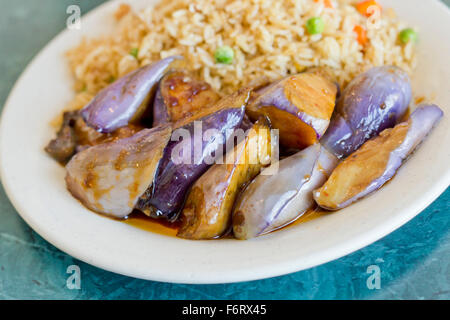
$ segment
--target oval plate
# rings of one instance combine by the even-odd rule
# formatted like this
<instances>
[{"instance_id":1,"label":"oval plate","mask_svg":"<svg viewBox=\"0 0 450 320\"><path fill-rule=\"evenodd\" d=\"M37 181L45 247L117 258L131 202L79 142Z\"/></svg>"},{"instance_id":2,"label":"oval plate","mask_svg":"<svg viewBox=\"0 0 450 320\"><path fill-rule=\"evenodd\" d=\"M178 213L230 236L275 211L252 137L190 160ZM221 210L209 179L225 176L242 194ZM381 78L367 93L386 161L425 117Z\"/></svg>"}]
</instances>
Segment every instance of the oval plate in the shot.
<instances>
[{"instance_id":1,"label":"oval plate","mask_svg":"<svg viewBox=\"0 0 450 320\"><path fill-rule=\"evenodd\" d=\"M419 66L413 80L416 96L432 96L447 114L438 127L415 154L403 167L392 182L375 194L344 210L249 241L226 240L216 241L191 241L150 233L94 214L86 209L66 191L64 180L65 170L46 155L42 149L55 133L49 123L73 97L72 81L63 53L81 41L83 36L94 37L112 30L114 11L122 0L108 2L83 17L81 31L63 31L29 65L13 89L3 111L0 132L0 154L2 182L14 206L26 222L45 239L63 251L85 262L113 272L144 279L183 283L219 283L252 280L281 275L312 267L343 256L370 244L398 228L420 212L440 195L450 185L450 92L448 88L450 81L450 67L445 63L450 55L450 33L450 16L448 8L438 1L409 0L381 1L383 5L394 8L401 18L420 29ZM131 1L136 8L156 1Z\"/></svg>"}]
</instances>

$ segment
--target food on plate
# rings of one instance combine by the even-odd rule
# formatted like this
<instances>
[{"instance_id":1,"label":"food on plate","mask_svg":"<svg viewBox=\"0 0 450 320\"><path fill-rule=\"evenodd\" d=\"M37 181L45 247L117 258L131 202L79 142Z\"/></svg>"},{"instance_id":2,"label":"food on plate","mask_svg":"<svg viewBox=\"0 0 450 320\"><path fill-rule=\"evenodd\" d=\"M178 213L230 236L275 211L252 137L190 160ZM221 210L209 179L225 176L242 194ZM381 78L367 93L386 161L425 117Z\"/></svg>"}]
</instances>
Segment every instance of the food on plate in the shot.
<instances>
[{"instance_id":1,"label":"food on plate","mask_svg":"<svg viewBox=\"0 0 450 320\"><path fill-rule=\"evenodd\" d=\"M317 72L305 72L300 74L287 77L257 91L254 98L249 104L247 108L247 113L251 118L256 119L262 115L267 116L270 120L273 127L280 130L280 141L283 146L293 148L302 149L316 142L324 134L327 129L334 109L337 92L337 88L335 84Z\"/></svg>"},{"instance_id":2,"label":"food on plate","mask_svg":"<svg viewBox=\"0 0 450 320\"><path fill-rule=\"evenodd\" d=\"M74 125L77 117L78 111L72 112L65 112L63 115L63 121L61 127L57 133L57 137L49 142L49 144L45 147L45 151L52 157L57 161L64 164L74 155L76 151L77 141L74 130Z\"/></svg>"},{"instance_id":3,"label":"food on plate","mask_svg":"<svg viewBox=\"0 0 450 320\"><path fill-rule=\"evenodd\" d=\"M262 167L270 164L272 147L270 128L266 119L262 118L256 122L248 132L244 140L237 145L232 152L227 153L227 161L222 164L215 164L195 182L189 194L180 218L181 226L177 235L182 238L193 239L213 239L221 236L230 228L232 210L236 197L244 185L258 175Z\"/></svg>"},{"instance_id":4,"label":"food on plate","mask_svg":"<svg viewBox=\"0 0 450 320\"><path fill-rule=\"evenodd\" d=\"M45 149L49 155L62 164L66 164L71 159L74 154L87 148L87 147L109 142L131 136L143 129L143 126L136 124L130 124L120 128L111 133L101 133L90 127L86 124L78 110L74 111L63 112L63 121L55 139L51 140Z\"/></svg>"},{"instance_id":5,"label":"food on plate","mask_svg":"<svg viewBox=\"0 0 450 320\"><path fill-rule=\"evenodd\" d=\"M215 51L214 56L216 63L227 64L231 64L233 61L234 57L234 53L233 49L228 46L221 46Z\"/></svg>"},{"instance_id":6,"label":"food on plate","mask_svg":"<svg viewBox=\"0 0 450 320\"><path fill-rule=\"evenodd\" d=\"M399 35L399 38L402 43L406 44L410 42L416 42L418 38L417 32L412 29L413 28L409 28L402 30Z\"/></svg>"},{"instance_id":7,"label":"food on plate","mask_svg":"<svg viewBox=\"0 0 450 320\"><path fill-rule=\"evenodd\" d=\"M372 11L360 13L356 6L361 0L267 0L262 2L258 0L195 0L158 1L155 7L150 5L142 10L134 10L130 7L118 15L117 26L112 35L83 41L68 53L69 64L75 78L77 94L70 107L81 107L113 78L118 79L131 71L155 61L174 55L181 55L197 79L210 83L213 89L223 96L230 94L251 83L270 82L301 72L310 67L330 67L334 77L342 88L357 75L373 66L396 65L411 74L418 62L414 43L402 44L396 36L404 29L411 26L397 18L389 8L384 8L376 18L377 29L366 28L374 19ZM310 35L306 28L307 20L315 17L321 18L325 24L324 33ZM367 41L363 49L353 29L357 25L365 28L367 32ZM216 60L216 50L226 46L233 50L228 50ZM138 49L137 58L130 55L131 49Z\"/></svg>"},{"instance_id":8,"label":"food on plate","mask_svg":"<svg viewBox=\"0 0 450 320\"><path fill-rule=\"evenodd\" d=\"M443 114L438 107L429 105L417 108L407 122L402 122L409 110L414 108L410 77L416 65L415 43L418 37L415 30L400 22L388 9L382 9L377 1L315 0L224 1L219 0L165 1L139 12L124 3L116 15L118 28L113 36L84 41L67 54L75 80L76 97L64 114L60 128L45 149L50 156L66 167L66 187L84 206L100 214L124 220L140 215L141 219L173 226L178 237L199 240L232 236L237 239L250 239L272 232L292 223L317 204L328 210L341 209L371 193L391 179L405 158L409 156ZM375 32L370 26L375 17L381 22Z\"/></svg>"},{"instance_id":9,"label":"food on plate","mask_svg":"<svg viewBox=\"0 0 450 320\"><path fill-rule=\"evenodd\" d=\"M81 111L83 118L87 124L96 130L103 133L111 132L121 127L125 126L134 120L139 119L147 109L149 102L153 96L155 87L170 65L175 60L181 57L173 56L154 63L132 72L111 84L96 95L92 101Z\"/></svg>"},{"instance_id":10,"label":"food on plate","mask_svg":"<svg viewBox=\"0 0 450 320\"><path fill-rule=\"evenodd\" d=\"M214 157L222 155L229 139L233 136L234 130L240 128L244 117L245 110L250 94L251 89L243 89L217 102L214 112L200 119L193 121L174 131L171 140L165 150L154 184L139 201L137 208L150 216L172 220L176 218L185 200L186 194L191 186L214 162ZM209 138L204 135L215 130L215 135ZM177 160L177 155L182 154ZM189 159L181 159L185 156ZM182 135L188 133L187 137Z\"/></svg>"},{"instance_id":11,"label":"food on plate","mask_svg":"<svg viewBox=\"0 0 450 320\"><path fill-rule=\"evenodd\" d=\"M336 106L329 128L320 141L326 148L340 158L346 157L357 149L368 139L378 134L383 130L394 126L404 115L410 103L412 97L410 80L407 73L398 68L391 66L374 67L353 79L343 92Z\"/></svg>"},{"instance_id":12,"label":"food on plate","mask_svg":"<svg viewBox=\"0 0 450 320\"><path fill-rule=\"evenodd\" d=\"M248 239L277 229L295 220L303 214L314 205L312 191L322 185L339 162L339 158L345 157L351 150L357 150L360 145L385 128L393 127L406 111L411 97L411 90L408 76L402 71L393 67L372 68L354 79L344 91L338 101L338 105L326 134L320 141L321 146L317 144L294 155L280 162L280 172L274 176L258 176L243 192L237 206L233 226L235 236L240 239ZM294 175L295 171L289 172L294 164L297 172L308 179L302 179ZM309 91L312 105L317 109L317 99ZM272 196L268 195L273 185L277 185L277 192ZM287 124L288 120L280 123L281 127L290 129ZM295 184L286 183L290 173ZM285 177L282 173L284 166L289 166ZM284 130L280 130L280 139L282 139ZM300 168L308 171L301 173ZM304 133L299 135L305 137Z\"/></svg>"},{"instance_id":13,"label":"food on plate","mask_svg":"<svg viewBox=\"0 0 450 320\"><path fill-rule=\"evenodd\" d=\"M153 107L153 127L163 123L174 122L193 115L201 109L213 104L221 98L211 87L207 82L197 80L185 70L176 70L165 75L160 82L157 90Z\"/></svg>"},{"instance_id":14,"label":"food on plate","mask_svg":"<svg viewBox=\"0 0 450 320\"><path fill-rule=\"evenodd\" d=\"M321 17L315 17L308 19L308 21L306 23L306 28L308 33L312 35L319 34L320 34L324 31L325 27L325 23Z\"/></svg>"},{"instance_id":15,"label":"food on plate","mask_svg":"<svg viewBox=\"0 0 450 320\"><path fill-rule=\"evenodd\" d=\"M171 126L164 126L151 129L144 129L131 137L122 139L112 142L90 147L75 155L66 166L66 182L68 190L87 207L93 211L118 218L123 218L131 213L139 198L153 182L157 168L171 134Z\"/></svg>"},{"instance_id":16,"label":"food on plate","mask_svg":"<svg viewBox=\"0 0 450 320\"><path fill-rule=\"evenodd\" d=\"M406 159L424 139L443 116L442 110L434 105L424 105L417 108L411 115L408 121L400 123L393 128L382 131L379 136L367 142L338 165L324 185L314 192L314 199L323 209L336 210L344 208L378 189L391 179Z\"/></svg>"},{"instance_id":17,"label":"food on plate","mask_svg":"<svg viewBox=\"0 0 450 320\"><path fill-rule=\"evenodd\" d=\"M370 17L373 13L374 10L382 11L382 7L377 1L373 0L368 0L364 1L361 1L356 4L356 7L360 14L366 16L366 17Z\"/></svg>"},{"instance_id":18,"label":"food on plate","mask_svg":"<svg viewBox=\"0 0 450 320\"><path fill-rule=\"evenodd\" d=\"M314 203L312 192L317 186L323 184L337 163L337 159L317 143L300 152L280 161L277 174L271 175L260 174L247 186L238 199L233 214L233 229L235 237L239 239L248 239L268 233L284 226L294 221L311 207Z\"/></svg>"}]
</instances>

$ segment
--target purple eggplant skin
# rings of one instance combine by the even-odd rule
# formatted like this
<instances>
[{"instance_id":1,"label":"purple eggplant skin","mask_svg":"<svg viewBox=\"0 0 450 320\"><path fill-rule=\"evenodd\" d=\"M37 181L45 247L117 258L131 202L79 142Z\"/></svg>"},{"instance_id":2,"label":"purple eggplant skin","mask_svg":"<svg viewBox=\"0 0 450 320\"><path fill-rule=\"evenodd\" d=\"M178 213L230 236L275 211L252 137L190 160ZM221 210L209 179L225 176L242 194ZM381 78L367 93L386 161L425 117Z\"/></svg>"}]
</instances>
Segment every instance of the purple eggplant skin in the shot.
<instances>
[{"instance_id":1,"label":"purple eggplant skin","mask_svg":"<svg viewBox=\"0 0 450 320\"><path fill-rule=\"evenodd\" d=\"M235 238L242 240L248 239L263 235L276 230L291 223L301 216L314 205L312 191L323 184L329 175L339 162L337 158L317 143L277 163L278 169L276 174L264 174L265 170L258 176L241 192L234 206L233 218L233 231Z\"/></svg>"},{"instance_id":2,"label":"purple eggplant skin","mask_svg":"<svg viewBox=\"0 0 450 320\"><path fill-rule=\"evenodd\" d=\"M170 123L171 121L170 116L166 107L165 106L164 97L163 99L162 93L160 88L158 88L156 92L154 101L153 106L153 126L156 126L160 124Z\"/></svg>"},{"instance_id":3,"label":"purple eggplant skin","mask_svg":"<svg viewBox=\"0 0 450 320\"><path fill-rule=\"evenodd\" d=\"M81 112L84 120L89 126L102 133L108 133L126 125L131 121L137 118L146 110L148 102L154 94L156 86L167 71L172 62L183 58L179 56L172 56L164 59L138 69L121 78L98 93L89 104L84 107Z\"/></svg>"},{"instance_id":4,"label":"purple eggplant skin","mask_svg":"<svg viewBox=\"0 0 450 320\"><path fill-rule=\"evenodd\" d=\"M219 150L223 152L234 129L240 129L245 113L245 107L249 99L251 90L247 89L243 89L229 97L226 97L217 103L220 107L217 111L185 125L181 127L189 132L190 136L189 145L191 149L191 154L194 159L188 163L174 163L172 156L173 150L181 145L187 142L182 139L172 138L164 151L164 155L161 161L153 187L149 188L139 201L136 208L155 218L163 218L172 221L176 219L184 203L187 194L192 184L214 163L209 163L206 159ZM210 129L217 130L222 139L204 141L203 134ZM195 157L194 145L202 140L202 153L200 157ZM195 127L201 121L202 137L195 137ZM225 108L223 101L227 101L231 102Z\"/></svg>"},{"instance_id":5,"label":"purple eggplant skin","mask_svg":"<svg viewBox=\"0 0 450 320\"><path fill-rule=\"evenodd\" d=\"M338 102L327 131L319 142L339 158L345 158L360 147L364 142L377 135L386 128L392 128L405 114L412 97L410 79L406 72L394 66L384 66L373 68L353 79L344 90Z\"/></svg>"},{"instance_id":6,"label":"purple eggplant skin","mask_svg":"<svg viewBox=\"0 0 450 320\"><path fill-rule=\"evenodd\" d=\"M399 124L395 127L384 131L376 138L367 142L357 151L351 155L338 166L324 185L319 189L314 191L314 198L318 205L327 210L338 210L346 207L380 188L393 177L402 164L425 138L437 124L443 116L443 111L435 105L420 105L411 115L408 121Z\"/></svg>"}]
</instances>

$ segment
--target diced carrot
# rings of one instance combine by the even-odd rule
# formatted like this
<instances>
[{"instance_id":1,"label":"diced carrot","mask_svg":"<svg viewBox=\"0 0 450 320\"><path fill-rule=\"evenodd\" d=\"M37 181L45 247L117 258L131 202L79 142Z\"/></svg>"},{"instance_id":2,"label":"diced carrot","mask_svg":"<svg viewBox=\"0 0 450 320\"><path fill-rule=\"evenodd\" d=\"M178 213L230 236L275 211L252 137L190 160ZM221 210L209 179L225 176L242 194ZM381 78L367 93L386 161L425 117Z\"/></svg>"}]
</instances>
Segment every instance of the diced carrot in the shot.
<instances>
[{"instance_id":1,"label":"diced carrot","mask_svg":"<svg viewBox=\"0 0 450 320\"><path fill-rule=\"evenodd\" d=\"M333 4L331 0L323 0L324 4L325 7L328 8L334 8ZM316 2L320 2L322 0L313 0Z\"/></svg>"},{"instance_id":2,"label":"diced carrot","mask_svg":"<svg viewBox=\"0 0 450 320\"><path fill-rule=\"evenodd\" d=\"M373 14L372 12L368 12L369 7L373 6L378 7L378 8L381 12L382 8L382 7L377 1L373 0L366 0L368 1L363 1L357 4L356 5L357 10L363 15L367 17L371 16Z\"/></svg>"},{"instance_id":3,"label":"diced carrot","mask_svg":"<svg viewBox=\"0 0 450 320\"><path fill-rule=\"evenodd\" d=\"M360 25L356 25L353 30L356 33L358 42L363 46L366 44L368 39L367 38L366 30L361 26Z\"/></svg>"}]
</instances>

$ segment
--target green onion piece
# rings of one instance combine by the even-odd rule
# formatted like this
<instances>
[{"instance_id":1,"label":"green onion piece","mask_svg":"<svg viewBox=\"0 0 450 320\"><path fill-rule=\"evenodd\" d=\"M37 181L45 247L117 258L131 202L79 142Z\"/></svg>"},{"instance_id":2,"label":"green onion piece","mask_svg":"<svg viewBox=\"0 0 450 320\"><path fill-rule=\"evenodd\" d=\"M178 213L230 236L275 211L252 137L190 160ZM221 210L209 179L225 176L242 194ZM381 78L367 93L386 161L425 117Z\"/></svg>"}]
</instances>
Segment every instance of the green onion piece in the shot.
<instances>
[{"instance_id":1,"label":"green onion piece","mask_svg":"<svg viewBox=\"0 0 450 320\"><path fill-rule=\"evenodd\" d=\"M234 53L233 49L228 46L222 46L216 50L214 55L216 63L227 64L231 64L233 61L234 57Z\"/></svg>"}]
</instances>

